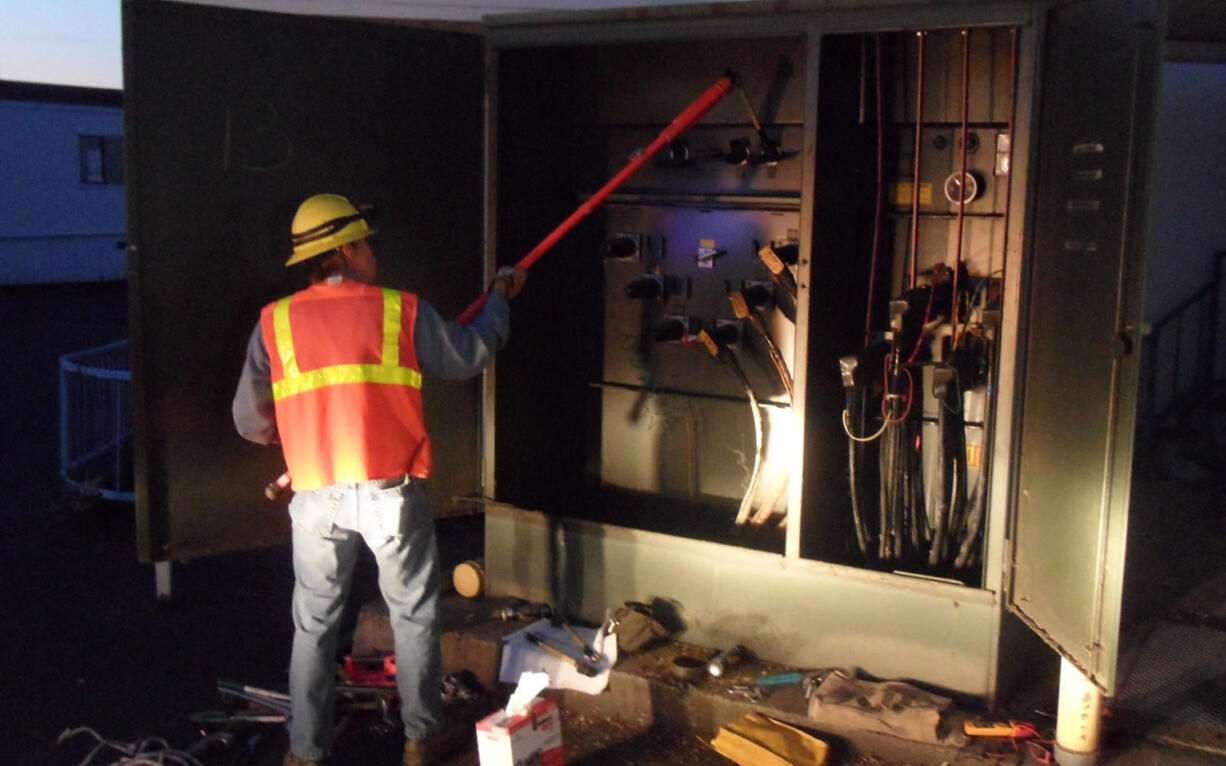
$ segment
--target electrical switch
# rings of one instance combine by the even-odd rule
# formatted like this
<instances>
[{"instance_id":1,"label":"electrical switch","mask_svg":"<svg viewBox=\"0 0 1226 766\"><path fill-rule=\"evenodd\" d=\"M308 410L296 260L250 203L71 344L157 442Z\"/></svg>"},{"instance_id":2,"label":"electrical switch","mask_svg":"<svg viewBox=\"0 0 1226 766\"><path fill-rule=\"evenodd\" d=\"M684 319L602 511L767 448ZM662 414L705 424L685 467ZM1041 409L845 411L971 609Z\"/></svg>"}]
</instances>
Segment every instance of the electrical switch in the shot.
<instances>
[{"instance_id":1,"label":"electrical switch","mask_svg":"<svg viewBox=\"0 0 1226 766\"><path fill-rule=\"evenodd\" d=\"M717 319L714 324L714 328L710 335L720 346L729 347L734 347L739 346L742 337L743 327L742 322L738 320Z\"/></svg>"},{"instance_id":2,"label":"electrical switch","mask_svg":"<svg viewBox=\"0 0 1226 766\"><path fill-rule=\"evenodd\" d=\"M659 166L682 167L692 165L694 162L691 150L688 142L680 139L672 140L655 164Z\"/></svg>"},{"instance_id":3,"label":"electrical switch","mask_svg":"<svg viewBox=\"0 0 1226 766\"><path fill-rule=\"evenodd\" d=\"M603 245L603 254L606 259L624 262L632 262L637 261L643 251L643 235L635 233L616 233Z\"/></svg>"},{"instance_id":4,"label":"electrical switch","mask_svg":"<svg viewBox=\"0 0 1226 766\"><path fill-rule=\"evenodd\" d=\"M774 295L773 284L768 281L751 281L744 281L741 293L746 304L753 309L774 307Z\"/></svg>"},{"instance_id":5,"label":"electrical switch","mask_svg":"<svg viewBox=\"0 0 1226 766\"><path fill-rule=\"evenodd\" d=\"M625 290L626 297L636 300L663 300L666 294L665 278L661 275L647 274L639 277L626 285Z\"/></svg>"},{"instance_id":6,"label":"electrical switch","mask_svg":"<svg viewBox=\"0 0 1226 766\"><path fill-rule=\"evenodd\" d=\"M657 342L678 342L690 335L690 318L686 316L670 315L663 318L654 328L654 337Z\"/></svg>"}]
</instances>

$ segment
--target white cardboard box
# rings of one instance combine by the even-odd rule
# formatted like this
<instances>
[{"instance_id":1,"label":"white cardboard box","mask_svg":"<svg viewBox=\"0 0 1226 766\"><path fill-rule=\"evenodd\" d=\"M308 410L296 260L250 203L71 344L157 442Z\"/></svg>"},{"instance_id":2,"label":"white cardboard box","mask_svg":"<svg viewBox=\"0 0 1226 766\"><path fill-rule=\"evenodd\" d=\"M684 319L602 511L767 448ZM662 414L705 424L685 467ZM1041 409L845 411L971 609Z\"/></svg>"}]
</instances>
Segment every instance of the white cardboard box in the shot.
<instances>
[{"instance_id":1,"label":"white cardboard box","mask_svg":"<svg viewBox=\"0 0 1226 766\"><path fill-rule=\"evenodd\" d=\"M562 766L564 762L560 717L556 702L536 696L532 701L530 712L522 715L511 716L503 709L477 722L476 731L480 766Z\"/></svg>"}]
</instances>

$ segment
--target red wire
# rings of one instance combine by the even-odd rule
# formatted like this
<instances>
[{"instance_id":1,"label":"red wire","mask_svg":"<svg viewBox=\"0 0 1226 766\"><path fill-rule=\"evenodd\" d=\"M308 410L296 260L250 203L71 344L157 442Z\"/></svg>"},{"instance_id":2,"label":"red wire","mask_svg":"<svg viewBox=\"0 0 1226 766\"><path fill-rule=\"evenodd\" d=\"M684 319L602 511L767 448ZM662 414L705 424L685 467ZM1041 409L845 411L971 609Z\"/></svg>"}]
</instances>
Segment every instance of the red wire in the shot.
<instances>
[{"instance_id":1,"label":"red wire","mask_svg":"<svg viewBox=\"0 0 1226 766\"><path fill-rule=\"evenodd\" d=\"M881 37L879 33L874 37L875 41L876 115L877 141L876 193L874 216L874 228L868 294L868 306L866 310L864 341L865 348L869 345L871 337L872 311L878 265L883 209L884 174L884 131L882 99L881 52Z\"/></svg>"},{"instance_id":2,"label":"red wire","mask_svg":"<svg viewBox=\"0 0 1226 766\"><path fill-rule=\"evenodd\" d=\"M956 348L959 335L958 321L959 307L959 274L962 263L964 216L966 197L965 185L966 177L969 98L969 29L962 29L962 105L961 140L960 189L957 214L956 261L953 278L951 309L952 348Z\"/></svg>"},{"instance_id":3,"label":"red wire","mask_svg":"<svg viewBox=\"0 0 1226 766\"><path fill-rule=\"evenodd\" d=\"M1008 749L984 752L987 758L1000 759L1009 757L1018 753L1024 744L1031 758L1042 764L1052 764L1053 760L1052 750L1046 746L1052 744L1052 740L1044 739L1032 723L1022 721L1009 721L1015 732L1009 740Z\"/></svg>"},{"instance_id":4,"label":"red wire","mask_svg":"<svg viewBox=\"0 0 1226 766\"><path fill-rule=\"evenodd\" d=\"M923 321L921 325L921 331L914 348L907 361L908 365L913 363L917 357L926 334L926 327L931 317L931 313L935 291L935 286L929 286L930 293L929 299L927 304Z\"/></svg>"}]
</instances>

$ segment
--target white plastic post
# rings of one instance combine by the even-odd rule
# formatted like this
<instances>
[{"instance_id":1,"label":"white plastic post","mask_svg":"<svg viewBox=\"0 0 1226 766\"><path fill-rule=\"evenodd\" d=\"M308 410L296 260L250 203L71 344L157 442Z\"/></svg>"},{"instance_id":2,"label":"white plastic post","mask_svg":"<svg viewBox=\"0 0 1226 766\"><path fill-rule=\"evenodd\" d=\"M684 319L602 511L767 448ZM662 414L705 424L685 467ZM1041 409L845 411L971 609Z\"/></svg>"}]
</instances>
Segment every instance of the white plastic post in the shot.
<instances>
[{"instance_id":1,"label":"white plastic post","mask_svg":"<svg viewBox=\"0 0 1226 766\"><path fill-rule=\"evenodd\" d=\"M1057 715L1056 742L1054 753L1056 763L1062 766L1092 766L1098 762L1101 727L1102 696L1099 690L1082 674L1080 670L1066 659L1062 657Z\"/></svg>"},{"instance_id":2,"label":"white plastic post","mask_svg":"<svg viewBox=\"0 0 1226 766\"><path fill-rule=\"evenodd\" d=\"M154 562L155 578L155 585L156 597L158 602L167 602L171 600L171 561L158 561Z\"/></svg>"}]
</instances>

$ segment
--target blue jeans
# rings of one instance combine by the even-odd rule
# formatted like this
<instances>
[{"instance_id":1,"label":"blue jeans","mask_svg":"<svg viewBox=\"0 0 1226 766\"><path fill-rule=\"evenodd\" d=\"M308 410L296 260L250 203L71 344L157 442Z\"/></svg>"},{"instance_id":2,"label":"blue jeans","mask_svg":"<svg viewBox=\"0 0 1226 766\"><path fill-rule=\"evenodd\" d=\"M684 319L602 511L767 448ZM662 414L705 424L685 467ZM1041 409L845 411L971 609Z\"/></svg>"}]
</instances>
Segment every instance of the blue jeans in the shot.
<instances>
[{"instance_id":1,"label":"blue jeans","mask_svg":"<svg viewBox=\"0 0 1226 766\"><path fill-rule=\"evenodd\" d=\"M329 753L334 719L335 656L341 615L350 589L359 544L364 540L378 564L380 590L388 605L397 661L397 681L404 729L407 737L423 737L441 724L442 658L436 619L440 573L433 520L423 480L402 478L353 484L340 484L295 494L289 506L293 529L293 561L295 580L291 609L295 628L289 678L292 707L289 748L300 758L320 761Z\"/></svg>"}]
</instances>

